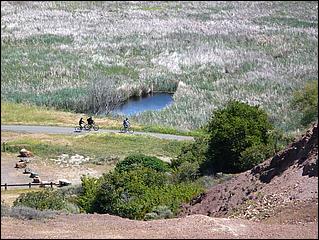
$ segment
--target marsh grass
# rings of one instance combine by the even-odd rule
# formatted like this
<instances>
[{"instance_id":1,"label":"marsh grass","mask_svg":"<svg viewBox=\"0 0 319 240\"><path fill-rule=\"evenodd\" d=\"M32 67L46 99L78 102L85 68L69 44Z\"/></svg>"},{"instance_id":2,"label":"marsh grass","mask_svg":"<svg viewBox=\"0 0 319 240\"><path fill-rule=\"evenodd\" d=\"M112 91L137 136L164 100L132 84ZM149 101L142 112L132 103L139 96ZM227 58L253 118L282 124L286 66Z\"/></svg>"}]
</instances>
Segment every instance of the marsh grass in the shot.
<instances>
[{"instance_id":1,"label":"marsh grass","mask_svg":"<svg viewBox=\"0 0 319 240\"><path fill-rule=\"evenodd\" d=\"M183 129L195 129L205 124L214 110L224 106L228 100L239 100L263 107L274 121L275 125L286 131L292 131L298 128L295 119L302 115L289 109L289 103L295 90L304 86L307 81L318 80L318 2L216 2L212 1L188 2L68 2L56 1L25 3L3 2L1 24L1 100L16 102L29 102L42 106L50 106L65 110L90 113L93 103L88 103L91 98L88 87L98 74L107 83L112 75L118 77L117 87L125 85L136 86L126 91L127 97L140 93L142 89L148 88L153 84L157 91L174 91L174 104L158 112L154 111L142 113L134 119L139 123L145 125L158 125L175 128L179 131Z\"/></svg>"}]
</instances>

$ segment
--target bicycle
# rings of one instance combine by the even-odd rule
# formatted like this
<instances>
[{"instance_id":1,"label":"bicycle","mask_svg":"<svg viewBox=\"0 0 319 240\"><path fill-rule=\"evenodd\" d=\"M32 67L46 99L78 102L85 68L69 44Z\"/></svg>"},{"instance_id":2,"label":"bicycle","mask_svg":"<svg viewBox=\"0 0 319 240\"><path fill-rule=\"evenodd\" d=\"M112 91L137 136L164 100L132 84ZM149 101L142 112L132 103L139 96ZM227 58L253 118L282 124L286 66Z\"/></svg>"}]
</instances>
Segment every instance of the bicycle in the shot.
<instances>
[{"instance_id":1,"label":"bicycle","mask_svg":"<svg viewBox=\"0 0 319 240\"><path fill-rule=\"evenodd\" d=\"M128 128L123 127L120 129L120 133L126 133L133 134L134 133L134 129L131 127L126 127Z\"/></svg>"},{"instance_id":2,"label":"bicycle","mask_svg":"<svg viewBox=\"0 0 319 240\"><path fill-rule=\"evenodd\" d=\"M80 132L84 129L85 131L85 126L82 126L79 125L75 126L75 132Z\"/></svg>"},{"instance_id":3,"label":"bicycle","mask_svg":"<svg viewBox=\"0 0 319 240\"><path fill-rule=\"evenodd\" d=\"M94 123L92 124L88 125L90 124L85 124L84 129L88 131L89 131L93 128L96 132L97 131L99 130L99 126Z\"/></svg>"}]
</instances>

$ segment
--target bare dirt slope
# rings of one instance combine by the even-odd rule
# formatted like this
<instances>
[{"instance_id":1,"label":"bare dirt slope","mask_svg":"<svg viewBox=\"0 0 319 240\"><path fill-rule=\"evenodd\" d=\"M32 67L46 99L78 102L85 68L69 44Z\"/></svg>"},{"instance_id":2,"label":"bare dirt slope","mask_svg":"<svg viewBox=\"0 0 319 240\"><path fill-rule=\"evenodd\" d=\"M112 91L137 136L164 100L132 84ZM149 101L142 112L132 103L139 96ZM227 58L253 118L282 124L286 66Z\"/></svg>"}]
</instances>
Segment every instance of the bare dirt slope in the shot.
<instances>
[{"instance_id":1,"label":"bare dirt slope","mask_svg":"<svg viewBox=\"0 0 319 240\"><path fill-rule=\"evenodd\" d=\"M230 216L256 220L263 220L286 223L311 222L317 222L318 216L318 127L315 123L301 138L296 140L284 150L250 170L239 174L228 181L213 187L203 195L184 206L180 216L184 216L192 214L201 214L214 217L223 217Z\"/></svg>"},{"instance_id":2,"label":"bare dirt slope","mask_svg":"<svg viewBox=\"0 0 319 240\"><path fill-rule=\"evenodd\" d=\"M165 220L139 221L124 219L116 216L95 214L61 215L49 220L22 220L4 217L1 220L1 238L36 238L40 239L49 238L80 238L84 239L93 238L122 238L149 239L154 238L158 239L177 238L201 239L224 238L251 238L318 239L318 129L316 123L307 133L276 155L250 170L240 174L230 180L213 187L203 195L184 206L179 218Z\"/></svg>"},{"instance_id":3,"label":"bare dirt slope","mask_svg":"<svg viewBox=\"0 0 319 240\"><path fill-rule=\"evenodd\" d=\"M164 220L144 221L140 221L125 219L115 216L93 214L95 215L82 214L78 215L60 216L55 219L43 221L10 219L6 218L1 220L1 239L7 238L11 238L15 239L20 238L34 238L41 239L50 238L63 239L67 238L71 239L90 239L94 238L107 239L113 239L117 238L126 239L167 239L171 238L179 239L186 238L190 239L239 238L245 239L246 238L280 238L285 239L318 238L318 232L317 224L309 223L301 225L266 224L253 222L248 220L220 218L213 218L201 215L193 215L181 218Z\"/></svg>"}]
</instances>

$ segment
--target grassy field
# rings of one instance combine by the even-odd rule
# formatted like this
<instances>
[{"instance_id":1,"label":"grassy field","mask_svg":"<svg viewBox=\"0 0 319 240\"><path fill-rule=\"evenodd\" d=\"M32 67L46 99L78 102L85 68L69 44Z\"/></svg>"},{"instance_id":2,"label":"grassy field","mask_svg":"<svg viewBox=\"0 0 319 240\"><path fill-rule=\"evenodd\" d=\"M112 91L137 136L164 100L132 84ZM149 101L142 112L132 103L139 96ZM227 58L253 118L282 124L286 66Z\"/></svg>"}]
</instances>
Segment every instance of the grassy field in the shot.
<instances>
[{"instance_id":1,"label":"grassy field","mask_svg":"<svg viewBox=\"0 0 319 240\"><path fill-rule=\"evenodd\" d=\"M173 158L178 154L181 147L185 144L184 141L166 140L144 136L128 135L109 133L100 133L72 136L67 135L27 134L6 132L2 132L1 137L2 141L6 141L6 152L17 153L19 152L21 148L25 148L33 152L35 156L45 159L57 158L59 156L63 154L73 155L78 154L89 158L93 161L100 160L116 159L120 160L130 154L137 153L167 158Z\"/></svg>"},{"instance_id":2,"label":"grassy field","mask_svg":"<svg viewBox=\"0 0 319 240\"><path fill-rule=\"evenodd\" d=\"M224 106L229 99L241 100L254 105L258 104L267 111L275 125L286 131L297 130L300 113L291 110L289 105L293 92L311 80L318 80L318 2L305 1L225 2L206 1L177 2L179 1L110 2L82 1L20 2L1 2L1 100L22 103L28 102L38 105L79 112L86 112L94 105L98 105L94 97L104 95L95 89L106 89L110 85L113 91L119 91L128 97L152 86L159 91L175 91L173 104L160 111L148 111L134 118L133 121L142 125L154 126L158 125L179 130L195 129L206 123L214 109ZM65 112L63 124L74 122L78 115L69 115ZM12 119L7 114L5 118L18 123L26 121L33 122L32 117ZM47 122L61 122L49 114L45 116ZM107 125L118 126L111 120L105 120Z\"/></svg>"}]
</instances>

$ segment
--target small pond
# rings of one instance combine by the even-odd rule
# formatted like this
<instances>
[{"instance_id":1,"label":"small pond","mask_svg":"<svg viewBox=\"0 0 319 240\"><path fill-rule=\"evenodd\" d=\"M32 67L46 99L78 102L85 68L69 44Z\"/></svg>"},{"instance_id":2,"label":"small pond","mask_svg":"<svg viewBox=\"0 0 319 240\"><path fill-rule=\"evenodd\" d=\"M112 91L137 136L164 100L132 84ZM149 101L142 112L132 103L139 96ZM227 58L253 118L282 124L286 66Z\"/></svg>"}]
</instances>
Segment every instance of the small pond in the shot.
<instances>
[{"instance_id":1,"label":"small pond","mask_svg":"<svg viewBox=\"0 0 319 240\"><path fill-rule=\"evenodd\" d=\"M173 94L165 93L153 93L145 96L137 97L130 98L130 99L117 109L113 111L113 113L121 115L130 116L136 115L142 112L149 110L160 110L167 106L173 102Z\"/></svg>"}]
</instances>

